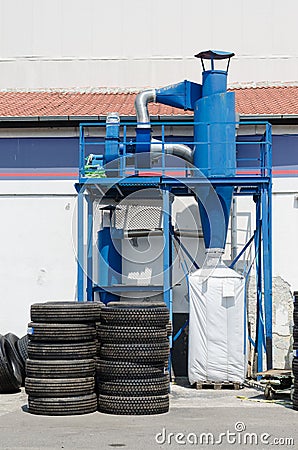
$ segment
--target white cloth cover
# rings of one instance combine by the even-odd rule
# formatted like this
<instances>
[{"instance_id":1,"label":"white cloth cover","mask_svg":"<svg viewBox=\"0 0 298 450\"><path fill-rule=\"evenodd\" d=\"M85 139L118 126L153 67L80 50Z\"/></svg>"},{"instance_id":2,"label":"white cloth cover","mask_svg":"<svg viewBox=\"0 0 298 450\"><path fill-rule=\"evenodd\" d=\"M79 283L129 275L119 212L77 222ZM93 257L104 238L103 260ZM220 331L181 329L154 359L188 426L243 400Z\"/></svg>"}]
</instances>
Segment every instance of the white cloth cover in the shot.
<instances>
[{"instance_id":1,"label":"white cloth cover","mask_svg":"<svg viewBox=\"0 0 298 450\"><path fill-rule=\"evenodd\" d=\"M233 270L222 264L217 267L197 270L189 276L189 292L190 306L189 329L189 348L188 371L190 384L200 381L221 382L227 381L236 382L243 382L245 378L247 369L246 341L247 333L245 329L246 325L244 298L245 279Z\"/></svg>"}]
</instances>

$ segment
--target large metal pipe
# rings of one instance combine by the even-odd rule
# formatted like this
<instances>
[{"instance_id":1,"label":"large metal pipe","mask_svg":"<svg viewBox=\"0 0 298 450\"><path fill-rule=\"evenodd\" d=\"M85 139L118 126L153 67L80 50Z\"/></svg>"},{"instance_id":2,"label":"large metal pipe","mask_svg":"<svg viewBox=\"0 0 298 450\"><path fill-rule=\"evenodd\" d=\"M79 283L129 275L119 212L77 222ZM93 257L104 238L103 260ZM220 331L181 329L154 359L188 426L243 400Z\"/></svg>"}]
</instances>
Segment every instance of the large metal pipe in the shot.
<instances>
[{"instance_id":1,"label":"large metal pipe","mask_svg":"<svg viewBox=\"0 0 298 450\"><path fill-rule=\"evenodd\" d=\"M138 125L136 126L139 128L150 128L150 120L148 110L148 103L153 102L155 102L156 98L156 90L154 89L149 89L141 92L136 96L135 103L134 103Z\"/></svg>"},{"instance_id":2,"label":"large metal pipe","mask_svg":"<svg viewBox=\"0 0 298 450\"><path fill-rule=\"evenodd\" d=\"M193 163L193 150L189 147L183 144L173 143L163 143L160 141L156 139L152 139L151 142L151 151L153 155L161 155L164 150L165 155L166 154L171 154L181 158L185 160L190 163Z\"/></svg>"},{"instance_id":3,"label":"large metal pipe","mask_svg":"<svg viewBox=\"0 0 298 450\"><path fill-rule=\"evenodd\" d=\"M140 92L136 97L135 102L135 106L137 121L138 123L137 128L150 128L150 119L148 109L148 103L156 101L156 89L150 89ZM191 148L183 144L178 144L174 143L168 144L166 143L162 144L162 142L152 138L150 150L153 154L160 155L163 151L167 154L172 154L185 160L193 164L193 152Z\"/></svg>"}]
</instances>

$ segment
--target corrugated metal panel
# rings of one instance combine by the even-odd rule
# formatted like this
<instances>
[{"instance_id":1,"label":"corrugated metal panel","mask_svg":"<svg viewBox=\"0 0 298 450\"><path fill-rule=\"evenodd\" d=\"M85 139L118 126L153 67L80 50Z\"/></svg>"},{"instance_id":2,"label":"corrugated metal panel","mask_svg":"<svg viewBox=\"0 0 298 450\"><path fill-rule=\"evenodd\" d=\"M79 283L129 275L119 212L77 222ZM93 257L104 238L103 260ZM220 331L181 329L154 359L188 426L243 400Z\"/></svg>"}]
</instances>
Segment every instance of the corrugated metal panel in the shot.
<instances>
[{"instance_id":1,"label":"corrugated metal panel","mask_svg":"<svg viewBox=\"0 0 298 450\"><path fill-rule=\"evenodd\" d=\"M187 78L195 80L200 78L199 62L193 59L193 53L206 48L222 48L236 53L230 72L230 81L273 80L294 80L298 78L298 61L296 47L296 19L298 11L298 2L291 2L290 12L280 0L254 0L243 2L211 0L203 4L195 0L171 0L142 2L138 0L106 2L69 0L45 2L34 0L19 1L17 11L14 2L0 1L0 88L98 86L159 86Z\"/></svg>"}]
</instances>

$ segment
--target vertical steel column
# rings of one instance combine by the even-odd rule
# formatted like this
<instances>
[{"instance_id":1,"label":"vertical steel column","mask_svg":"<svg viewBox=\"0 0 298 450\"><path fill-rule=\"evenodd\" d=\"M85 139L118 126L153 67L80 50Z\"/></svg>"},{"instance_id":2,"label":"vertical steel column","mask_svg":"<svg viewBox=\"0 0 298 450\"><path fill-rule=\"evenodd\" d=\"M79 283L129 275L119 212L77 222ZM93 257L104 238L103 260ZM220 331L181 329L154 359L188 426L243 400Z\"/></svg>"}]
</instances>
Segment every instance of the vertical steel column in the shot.
<instances>
[{"instance_id":1,"label":"vertical steel column","mask_svg":"<svg viewBox=\"0 0 298 450\"><path fill-rule=\"evenodd\" d=\"M80 188L78 192L78 218L77 241L77 261L78 265L77 270L77 299L80 303L84 301L84 188L80 184Z\"/></svg>"},{"instance_id":2,"label":"vertical steel column","mask_svg":"<svg viewBox=\"0 0 298 450\"><path fill-rule=\"evenodd\" d=\"M268 188L264 187L262 190L262 225L263 247L263 276L264 298L265 325L266 333L266 348L267 366L267 370L272 369L272 273L270 268L272 263L271 259L271 253L269 244L271 232L270 228L271 226L269 216L270 215L269 208L269 201Z\"/></svg>"},{"instance_id":3,"label":"vertical steel column","mask_svg":"<svg viewBox=\"0 0 298 450\"><path fill-rule=\"evenodd\" d=\"M262 239L261 232L261 201L258 195L256 203L256 229L255 250L256 258L255 256L256 272L256 279L257 301L256 334L256 341L257 363L257 371L259 372L263 370L263 323L262 290L262 262L261 239Z\"/></svg>"},{"instance_id":4,"label":"vertical steel column","mask_svg":"<svg viewBox=\"0 0 298 450\"><path fill-rule=\"evenodd\" d=\"M79 179L80 179L85 176L85 150L84 131L84 126L82 125L80 125L79 130L79 144L80 148L79 157Z\"/></svg>"},{"instance_id":5,"label":"vertical steel column","mask_svg":"<svg viewBox=\"0 0 298 450\"><path fill-rule=\"evenodd\" d=\"M264 288L264 300L265 318L266 340L267 371L271 369L273 364L272 345L272 165L271 142L271 125L267 123L266 128L266 159L266 172L270 179L269 184L264 186L262 190L262 224L263 246Z\"/></svg>"},{"instance_id":6,"label":"vertical steel column","mask_svg":"<svg viewBox=\"0 0 298 450\"><path fill-rule=\"evenodd\" d=\"M86 196L88 208L88 212L87 235L87 301L94 301L93 288L93 200L91 196Z\"/></svg>"},{"instance_id":7,"label":"vertical steel column","mask_svg":"<svg viewBox=\"0 0 298 450\"><path fill-rule=\"evenodd\" d=\"M172 290L171 286L172 282L171 269L171 258L172 248L170 231L171 223L171 202L169 190L165 187L163 191L163 227L164 239L163 262L163 295L164 301L166 305L169 310L171 323L173 323L172 296ZM172 336L170 336L170 348L172 348ZM171 362L169 360L169 371L171 366Z\"/></svg>"}]
</instances>

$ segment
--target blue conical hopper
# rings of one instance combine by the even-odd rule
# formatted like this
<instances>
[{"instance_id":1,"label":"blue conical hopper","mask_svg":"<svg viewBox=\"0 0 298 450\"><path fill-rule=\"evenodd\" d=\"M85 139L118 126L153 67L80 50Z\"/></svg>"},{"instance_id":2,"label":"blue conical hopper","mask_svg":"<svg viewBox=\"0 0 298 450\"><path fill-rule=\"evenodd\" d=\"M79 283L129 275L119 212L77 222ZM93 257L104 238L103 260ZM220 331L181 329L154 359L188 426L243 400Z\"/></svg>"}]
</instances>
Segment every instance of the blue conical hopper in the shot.
<instances>
[{"instance_id":1,"label":"blue conical hopper","mask_svg":"<svg viewBox=\"0 0 298 450\"><path fill-rule=\"evenodd\" d=\"M202 97L196 101L194 112L194 138L195 142L194 151L194 166L199 169L200 176L206 177L206 184L198 189L197 194L206 249L225 249L229 217L233 193L233 186L223 186L217 181L221 178L231 177L235 176L236 166L235 112L235 93L227 91L227 70L214 70L214 60L221 59L230 59L233 53L206 51L195 55L202 59L211 59L211 70L203 70Z\"/></svg>"}]
</instances>

